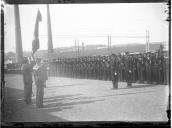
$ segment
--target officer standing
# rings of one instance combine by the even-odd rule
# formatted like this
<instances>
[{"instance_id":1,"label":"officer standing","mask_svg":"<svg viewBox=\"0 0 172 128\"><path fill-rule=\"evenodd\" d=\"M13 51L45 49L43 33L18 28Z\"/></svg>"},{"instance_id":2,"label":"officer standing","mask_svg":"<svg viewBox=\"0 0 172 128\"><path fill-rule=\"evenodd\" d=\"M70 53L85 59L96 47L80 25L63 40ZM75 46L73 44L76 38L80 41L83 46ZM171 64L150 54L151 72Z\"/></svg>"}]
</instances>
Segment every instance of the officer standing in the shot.
<instances>
[{"instance_id":1,"label":"officer standing","mask_svg":"<svg viewBox=\"0 0 172 128\"><path fill-rule=\"evenodd\" d=\"M112 73L111 76L112 76L111 79L112 77L113 89L118 89L118 74L119 66L117 56L114 54L112 54L111 58L112 56L111 60L112 58L111 65L111 69Z\"/></svg>"},{"instance_id":2,"label":"officer standing","mask_svg":"<svg viewBox=\"0 0 172 128\"><path fill-rule=\"evenodd\" d=\"M132 68L133 70L132 66L133 66L131 55L127 54L126 59L126 66L127 80L126 78L127 83L127 87L131 87L132 85Z\"/></svg>"},{"instance_id":3,"label":"officer standing","mask_svg":"<svg viewBox=\"0 0 172 128\"><path fill-rule=\"evenodd\" d=\"M32 78L32 71L34 64L34 62L33 62L29 64L29 62L27 58L24 58L23 61L22 69L20 70L22 70L23 80L24 86L24 90L25 100L26 104L30 104L31 103L32 89L32 81L33 83Z\"/></svg>"},{"instance_id":4,"label":"officer standing","mask_svg":"<svg viewBox=\"0 0 172 128\"><path fill-rule=\"evenodd\" d=\"M137 62L137 56L138 55L134 54L133 59L133 83L136 83L138 79L138 75Z\"/></svg>"},{"instance_id":5,"label":"officer standing","mask_svg":"<svg viewBox=\"0 0 172 128\"><path fill-rule=\"evenodd\" d=\"M110 67L111 63L111 56L108 56L108 61L107 61L109 65L107 71L108 69L107 73L108 71L108 80L112 81L110 80L112 80L111 77L111 65Z\"/></svg>"},{"instance_id":6,"label":"officer standing","mask_svg":"<svg viewBox=\"0 0 172 128\"><path fill-rule=\"evenodd\" d=\"M43 103L44 89L46 83L47 77L45 68L45 66L46 68L45 63L41 62L40 58L39 60L38 58L37 63L34 67L34 75L36 86L36 106L39 108L43 107Z\"/></svg>"},{"instance_id":7,"label":"officer standing","mask_svg":"<svg viewBox=\"0 0 172 128\"><path fill-rule=\"evenodd\" d=\"M151 53L147 53L147 56L145 64L146 70L146 76L147 78L146 79L149 85L150 83L151 85L151 64L150 55L149 54Z\"/></svg>"}]
</instances>

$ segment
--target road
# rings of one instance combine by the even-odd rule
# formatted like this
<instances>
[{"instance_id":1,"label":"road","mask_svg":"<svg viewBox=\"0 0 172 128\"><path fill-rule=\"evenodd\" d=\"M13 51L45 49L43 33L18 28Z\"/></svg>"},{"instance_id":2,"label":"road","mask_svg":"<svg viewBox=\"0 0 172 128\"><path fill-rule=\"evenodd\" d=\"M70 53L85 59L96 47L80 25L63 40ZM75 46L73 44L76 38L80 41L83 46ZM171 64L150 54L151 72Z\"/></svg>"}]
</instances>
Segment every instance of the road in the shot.
<instances>
[{"instance_id":1,"label":"road","mask_svg":"<svg viewBox=\"0 0 172 128\"><path fill-rule=\"evenodd\" d=\"M133 88L126 88L127 83L121 82L119 84L119 89L117 90L112 89L112 82L110 81L93 80L83 79L76 79L60 77L49 77L47 82L47 86L44 90L44 108L36 108L35 103L35 95L32 98L32 105L26 105L23 100L24 96L22 79L21 75L12 75L7 74L9 75L5 75L6 85L6 92L5 113L5 117L4 115L5 122L43 122L56 121L54 122L63 121L168 121L167 115L166 113L168 96L169 92L169 87L166 85L155 85L137 84L133 84ZM33 93L35 94L35 86L33 86Z\"/></svg>"}]
</instances>

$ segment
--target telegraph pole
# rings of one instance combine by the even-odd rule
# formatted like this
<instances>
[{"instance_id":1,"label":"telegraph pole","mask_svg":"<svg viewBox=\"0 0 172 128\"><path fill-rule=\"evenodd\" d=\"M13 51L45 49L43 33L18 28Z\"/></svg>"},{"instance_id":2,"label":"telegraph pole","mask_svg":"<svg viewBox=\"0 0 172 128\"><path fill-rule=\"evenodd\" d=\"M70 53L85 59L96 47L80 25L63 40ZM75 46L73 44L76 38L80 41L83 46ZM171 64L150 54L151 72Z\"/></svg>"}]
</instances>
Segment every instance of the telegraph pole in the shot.
<instances>
[{"instance_id":1,"label":"telegraph pole","mask_svg":"<svg viewBox=\"0 0 172 128\"><path fill-rule=\"evenodd\" d=\"M111 49L111 37L112 36L108 35L108 49L107 47L108 53L109 53Z\"/></svg>"},{"instance_id":2,"label":"telegraph pole","mask_svg":"<svg viewBox=\"0 0 172 128\"><path fill-rule=\"evenodd\" d=\"M147 51L147 29L146 31L146 53Z\"/></svg>"},{"instance_id":3,"label":"telegraph pole","mask_svg":"<svg viewBox=\"0 0 172 128\"><path fill-rule=\"evenodd\" d=\"M82 42L82 49L84 55L84 42Z\"/></svg>"},{"instance_id":4,"label":"telegraph pole","mask_svg":"<svg viewBox=\"0 0 172 128\"><path fill-rule=\"evenodd\" d=\"M146 29L146 54L148 51L148 31Z\"/></svg>"},{"instance_id":5,"label":"telegraph pole","mask_svg":"<svg viewBox=\"0 0 172 128\"><path fill-rule=\"evenodd\" d=\"M149 48L149 29L148 31L148 38L147 42L148 41L147 43L148 53L150 49Z\"/></svg>"},{"instance_id":6,"label":"telegraph pole","mask_svg":"<svg viewBox=\"0 0 172 128\"><path fill-rule=\"evenodd\" d=\"M22 63L23 57L23 53L22 42L21 33L20 18L19 9L18 5L14 5L14 9L15 23L15 34L16 48L17 61L18 63Z\"/></svg>"},{"instance_id":7,"label":"telegraph pole","mask_svg":"<svg viewBox=\"0 0 172 128\"><path fill-rule=\"evenodd\" d=\"M111 52L111 36L109 36L109 44L110 46L109 47Z\"/></svg>"},{"instance_id":8,"label":"telegraph pole","mask_svg":"<svg viewBox=\"0 0 172 128\"><path fill-rule=\"evenodd\" d=\"M108 36L108 46L107 49L109 53L109 34Z\"/></svg>"},{"instance_id":9,"label":"telegraph pole","mask_svg":"<svg viewBox=\"0 0 172 128\"><path fill-rule=\"evenodd\" d=\"M79 55L79 39L78 41L78 57Z\"/></svg>"},{"instance_id":10,"label":"telegraph pole","mask_svg":"<svg viewBox=\"0 0 172 128\"><path fill-rule=\"evenodd\" d=\"M75 39L75 52L77 58L77 41Z\"/></svg>"}]
</instances>

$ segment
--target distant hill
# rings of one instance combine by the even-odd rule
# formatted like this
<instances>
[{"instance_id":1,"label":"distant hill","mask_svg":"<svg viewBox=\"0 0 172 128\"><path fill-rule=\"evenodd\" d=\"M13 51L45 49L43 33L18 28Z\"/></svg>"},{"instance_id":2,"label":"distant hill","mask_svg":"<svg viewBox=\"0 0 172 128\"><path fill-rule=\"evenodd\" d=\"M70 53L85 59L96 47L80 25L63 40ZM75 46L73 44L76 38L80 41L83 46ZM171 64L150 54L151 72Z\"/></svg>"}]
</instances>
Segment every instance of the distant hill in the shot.
<instances>
[{"instance_id":1,"label":"distant hill","mask_svg":"<svg viewBox=\"0 0 172 128\"><path fill-rule=\"evenodd\" d=\"M113 45L110 52L107 50L107 46L105 45L86 45L83 51L82 47L79 47L79 51L78 53L74 46L68 47L54 48L53 58L63 57L66 58L81 56L85 56L102 55L108 55L109 53L113 53L118 54L122 52L127 52L125 51L132 52L145 52L146 47L145 44L140 44L132 43L134 44L117 45ZM40 50L35 53L35 57L46 58L48 58L47 50ZM160 46L161 43L157 43L155 42L150 44L150 50L158 50ZM31 54L31 52L23 52L24 56L30 56Z\"/></svg>"},{"instance_id":2,"label":"distant hill","mask_svg":"<svg viewBox=\"0 0 172 128\"><path fill-rule=\"evenodd\" d=\"M67 58L79 56L85 56L102 55L108 55L109 53L113 53L118 54L122 52L127 52L125 51L132 52L145 52L146 47L145 44L129 44L125 45L116 45L112 46L111 51L108 52L107 47L106 45L86 45L83 51L82 47L79 47L79 54L77 51L74 47L55 48L54 51L54 55L52 55L56 58L59 57L63 57ZM47 50L40 50L34 55L36 56L43 57L47 57ZM150 50L158 50L160 46L161 43L154 43L150 44Z\"/></svg>"}]
</instances>

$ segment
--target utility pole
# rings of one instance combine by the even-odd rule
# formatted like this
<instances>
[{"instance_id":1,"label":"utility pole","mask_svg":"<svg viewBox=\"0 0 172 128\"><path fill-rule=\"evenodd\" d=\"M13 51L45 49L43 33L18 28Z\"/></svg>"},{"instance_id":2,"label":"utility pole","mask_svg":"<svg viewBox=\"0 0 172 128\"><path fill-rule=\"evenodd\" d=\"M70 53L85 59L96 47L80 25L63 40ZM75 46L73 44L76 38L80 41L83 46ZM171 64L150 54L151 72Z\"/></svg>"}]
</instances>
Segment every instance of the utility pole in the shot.
<instances>
[{"instance_id":1,"label":"utility pole","mask_svg":"<svg viewBox=\"0 0 172 128\"><path fill-rule=\"evenodd\" d=\"M107 50L108 48L108 54L111 50L111 37L112 36L108 35L108 46Z\"/></svg>"},{"instance_id":2,"label":"utility pole","mask_svg":"<svg viewBox=\"0 0 172 128\"><path fill-rule=\"evenodd\" d=\"M109 53L109 34L108 36L108 46L107 49Z\"/></svg>"},{"instance_id":3,"label":"utility pole","mask_svg":"<svg viewBox=\"0 0 172 128\"><path fill-rule=\"evenodd\" d=\"M149 29L148 31L148 38L147 42L148 41L147 43L148 53L150 49L149 50L150 46L149 48Z\"/></svg>"},{"instance_id":4,"label":"utility pole","mask_svg":"<svg viewBox=\"0 0 172 128\"><path fill-rule=\"evenodd\" d=\"M78 57L79 55L79 39L78 41Z\"/></svg>"},{"instance_id":5,"label":"utility pole","mask_svg":"<svg viewBox=\"0 0 172 128\"><path fill-rule=\"evenodd\" d=\"M84 42L82 42L82 49L84 55Z\"/></svg>"},{"instance_id":6,"label":"utility pole","mask_svg":"<svg viewBox=\"0 0 172 128\"><path fill-rule=\"evenodd\" d=\"M109 49L111 52L111 36L109 36L109 46L110 44Z\"/></svg>"},{"instance_id":7,"label":"utility pole","mask_svg":"<svg viewBox=\"0 0 172 128\"><path fill-rule=\"evenodd\" d=\"M75 42L74 47L75 55L76 53L76 39Z\"/></svg>"},{"instance_id":8,"label":"utility pole","mask_svg":"<svg viewBox=\"0 0 172 128\"><path fill-rule=\"evenodd\" d=\"M15 34L16 48L17 61L18 63L22 63L23 57L23 53L22 42L21 33L20 18L19 9L18 5L14 5L14 9L15 23Z\"/></svg>"},{"instance_id":9,"label":"utility pole","mask_svg":"<svg viewBox=\"0 0 172 128\"><path fill-rule=\"evenodd\" d=\"M146 29L146 54L148 51L148 33Z\"/></svg>"},{"instance_id":10,"label":"utility pole","mask_svg":"<svg viewBox=\"0 0 172 128\"><path fill-rule=\"evenodd\" d=\"M75 52L77 58L77 41L75 39Z\"/></svg>"},{"instance_id":11,"label":"utility pole","mask_svg":"<svg viewBox=\"0 0 172 128\"><path fill-rule=\"evenodd\" d=\"M146 53L147 51L147 29L146 31Z\"/></svg>"}]
</instances>

